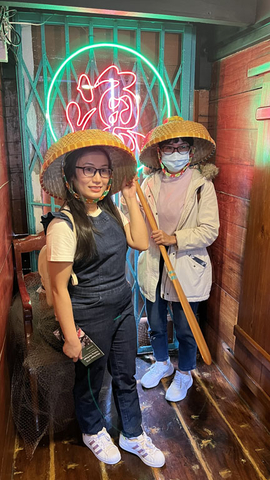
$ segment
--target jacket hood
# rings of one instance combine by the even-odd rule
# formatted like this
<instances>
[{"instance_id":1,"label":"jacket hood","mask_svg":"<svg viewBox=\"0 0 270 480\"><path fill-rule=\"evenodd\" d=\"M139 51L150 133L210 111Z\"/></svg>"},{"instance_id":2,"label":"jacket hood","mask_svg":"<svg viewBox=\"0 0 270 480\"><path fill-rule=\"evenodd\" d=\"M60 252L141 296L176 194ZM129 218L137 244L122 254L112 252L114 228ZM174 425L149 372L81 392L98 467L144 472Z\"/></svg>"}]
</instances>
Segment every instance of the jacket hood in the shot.
<instances>
[{"instance_id":1,"label":"jacket hood","mask_svg":"<svg viewBox=\"0 0 270 480\"><path fill-rule=\"evenodd\" d=\"M218 175L219 169L212 163L207 163L207 164L199 166L199 170L203 177L204 177L208 180L212 180Z\"/></svg>"}]
</instances>

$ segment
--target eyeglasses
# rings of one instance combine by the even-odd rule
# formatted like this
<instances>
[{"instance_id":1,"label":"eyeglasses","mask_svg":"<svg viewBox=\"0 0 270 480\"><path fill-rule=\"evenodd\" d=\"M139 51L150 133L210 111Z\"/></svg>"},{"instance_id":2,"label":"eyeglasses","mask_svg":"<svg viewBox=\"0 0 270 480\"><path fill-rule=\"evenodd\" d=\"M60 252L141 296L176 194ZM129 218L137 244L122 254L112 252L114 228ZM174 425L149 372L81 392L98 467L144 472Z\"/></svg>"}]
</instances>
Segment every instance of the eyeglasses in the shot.
<instances>
[{"instance_id":1,"label":"eyeglasses","mask_svg":"<svg viewBox=\"0 0 270 480\"><path fill-rule=\"evenodd\" d=\"M89 178L93 178L96 174L98 171L99 173L99 175L103 178L110 178L110 177L112 173L112 169L108 168L96 168L88 166L80 167L81 166L76 166L77 169L79 169L83 170L83 174L87 177Z\"/></svg>"},{"instance_id":2,"label":"eyeglasses","mask_svg":"<svg viewBox=\"0 0 270 480\"><path fill-rule=\"evenodd\" d=\"M180 154L183 155L188 152L190 151L190 145L188 144L182 144L177 147L175 147L171 145L164 145L160 148L163 154L164 153L166 155L170 155L176 151Z\"/></svg>"}]
</instances>

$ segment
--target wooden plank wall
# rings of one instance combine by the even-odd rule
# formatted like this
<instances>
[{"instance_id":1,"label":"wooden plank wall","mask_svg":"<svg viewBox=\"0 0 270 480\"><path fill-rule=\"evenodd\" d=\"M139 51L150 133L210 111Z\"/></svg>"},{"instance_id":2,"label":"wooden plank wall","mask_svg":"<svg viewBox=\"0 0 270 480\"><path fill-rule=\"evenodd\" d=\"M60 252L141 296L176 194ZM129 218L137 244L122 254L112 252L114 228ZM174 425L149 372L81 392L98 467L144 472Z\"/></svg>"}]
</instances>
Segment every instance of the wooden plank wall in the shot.
<instances>
[{"instance_id":1,"label":"wooden plank wall","mask_svg":"<svg viewBox=\"0 0 270 480\"><path fill-rule=\"evenodd\" d=\"M269 320L270 298L269 294L270 274L269 266L270 260L270 247L269 243L270 221L269 211L270 195L270 157L269 153L270 137L270 111L266 115L266 109L270 110L270 67L267 73L263 74L263 84L261 100L261 106L266 107L264 117L259 123L256 158L252 188L243 269L243 277L240 300L238 322L235 331L236 338L235 351L235 358L243 368L242 375L248 376L252 382L252 395L249 394L247 400L249 404L255 405L256 411L270 428L270 327ZM270 49L266 60L270 65Z\"/></svg>"},{"instance_id":2,"label":"wooden plank wall","mask_svg":"<svg viewBox=\"0 0 270 480\"><path fill-rule=\"evenodd\" d=\"M12 236L11 217L10 213L9 178L7 168L6 140L2 96L2 88L1 71L0 74L0 173L0 270L0 476L1 480L11 479L11 468L13 456L14 438L10 409L10 381L9 370L7 362L7 325L8 313L12 297L13 283L13 275Z\"/></svg>"},{"instance_id":3,"label":"wooden plank wall","mask_svg":"<svg viewBox=\"0 0 270 480\"><path fill-rule=\"evenodd\" d=\"M15 71L9 66L9 72L4 72L7 78L3 78L3 87L4 95L6 131L7 147L9 171L11 202L11 211L13 231L16 234L23 234L28 233L26 211L23 167L19 121L19 111L17 89L15 75Z\"/></svg>"},{"instance_id":4,"label":"wooden plank wall","mask_svg":"<svg viewBox=\"0 0 270 480\"><path fill-rule=\"evenodd\" d=\"M253 179L258 127L258 123L255 118L256 110L260 104L263 81L263 76L248 78L247 73L249 68L266 62L269 54L270 44L269 40L216 62L213 66L212 82L209 105L209 131L217 143L216 164L219 168L219 174L215 181L219 206L221 227L219 237L211 248L212 257L214 268L214 282L211 295L207 305L207 321L205 335L213 357L226 375L236 386L241 382L224 358L224 342L233 352L235 347L234 326L237 322L242 276L242 272L249 208L251 187Z\"/></svg>"}]
</instances>

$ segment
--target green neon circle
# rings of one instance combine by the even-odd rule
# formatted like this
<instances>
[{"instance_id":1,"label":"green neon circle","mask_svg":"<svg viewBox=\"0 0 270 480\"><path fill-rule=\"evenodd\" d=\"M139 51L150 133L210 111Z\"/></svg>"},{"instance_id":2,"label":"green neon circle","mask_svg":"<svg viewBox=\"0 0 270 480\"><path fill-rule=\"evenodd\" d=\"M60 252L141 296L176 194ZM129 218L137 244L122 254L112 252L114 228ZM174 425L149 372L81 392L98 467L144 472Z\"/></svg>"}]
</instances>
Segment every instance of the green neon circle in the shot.
<instances>
[{"instance_id":1,"label":"green neon circle","mask_svg":"<svg viewBox=\"0 0 270 480\"><path fill-rule=\"evenodd\" d=\"M102 48L106 47L113 48L118 48L132 53L137 56L146 63L155 74L159 80L162 86L166 100L167 106L167 117L171 116L170 102L168 92L164 83L160 75L154 66L149 60L139 53L129 47L124 46L119 44L109 43L99 43L101 44L96 44L84 47L78 50L71 55L64 61L55 74L53 78L48 92L46 114L46 118L48 122L51 133L55 141L57 141L57 138L53 130L50 114L50 107L49 109L50 102L50 98L53 87L58 75L68 62L76 56L82 52L92 49L97 48Z\"/></svg>"}]
</instances>

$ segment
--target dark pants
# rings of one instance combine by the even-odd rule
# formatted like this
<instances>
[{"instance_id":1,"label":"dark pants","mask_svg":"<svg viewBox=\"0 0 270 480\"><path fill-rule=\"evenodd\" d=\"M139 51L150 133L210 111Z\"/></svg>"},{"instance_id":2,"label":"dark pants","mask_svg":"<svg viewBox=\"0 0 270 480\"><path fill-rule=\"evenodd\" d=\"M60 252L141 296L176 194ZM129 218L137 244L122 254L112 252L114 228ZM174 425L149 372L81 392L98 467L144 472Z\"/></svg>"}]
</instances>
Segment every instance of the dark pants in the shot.
<instances>
[{"instance_id":1,"label":"dark pants","mask_svg":"<svg viewBox=\"0 0 270 480\"><path fill-rule=\"evenodd\" d=\"M168 359L167 315L168 301L160 297L160 281L159 281L156 292L156 301L153 303L146 299L146 305L148 320L150 327L150 334L151 342L154 352L155 357L157 361L164 361ZM178 364L179 369L183 371L188 371L194 369L196 366L196 360L197 346L194 338L181 305L180 302L172 302L173 322L177 339L179 343ZM199 302L194 302L189 304L196 315Z\"/></svg>"},{"instance_id":2,"label":"dark pants","mask_svg":"<svg viewBox=\"0 0 270 480\"><path fill-rule=\"evenodd\" d=\"M131 291L126 281L123 287L97 294L86 294L85 289L76 289L76 293L72 295L72 301L75 321L99 347L105 355L86 367L80 361L76 362L76 375L74 393L76 414L82 433L96 434L104 427L105 421L98 405L98 398L102 386L106 365L112 377L112 389L117 410L121 421L123 434L129 438L138 436L142 433L141 422L141 413L136 385L135 372L135 364L137 345L137 336L133 305L131 301Z\"/></svg>"}]
</instances>

